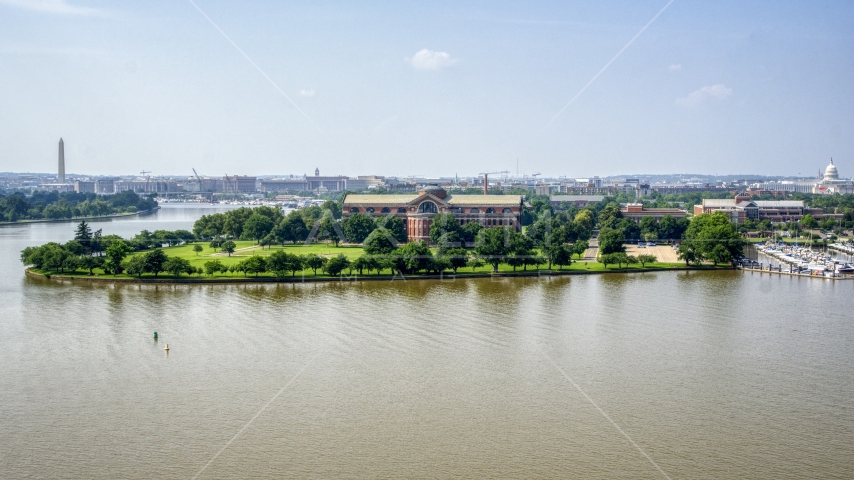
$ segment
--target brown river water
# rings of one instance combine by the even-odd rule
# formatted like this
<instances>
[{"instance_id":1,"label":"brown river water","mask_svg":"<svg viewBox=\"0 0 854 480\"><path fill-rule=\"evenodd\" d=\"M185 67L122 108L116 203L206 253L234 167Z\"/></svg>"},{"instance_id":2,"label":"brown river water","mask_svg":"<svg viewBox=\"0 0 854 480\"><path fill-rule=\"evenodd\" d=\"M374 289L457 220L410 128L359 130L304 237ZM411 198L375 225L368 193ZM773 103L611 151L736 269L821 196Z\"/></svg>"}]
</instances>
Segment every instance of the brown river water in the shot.
<instances>
[{"instance_id":1,"label":"brown river water","mask_svg":"<svg viewBox=\"0 0 854 480\"><path fill-rule=\"evenodd\" d=\"M0 439L0 478L379 478L853 478L854 466L854 281L835 281L737 272L672 272L523 279L191 286L73 285L26 279L17 254L23 247L72 237L73 223L0 227ZM95 223L106 232L130 235L142 229L184 228L213 207L165 207L153 216Z\"/></svg>"}]
</instances>

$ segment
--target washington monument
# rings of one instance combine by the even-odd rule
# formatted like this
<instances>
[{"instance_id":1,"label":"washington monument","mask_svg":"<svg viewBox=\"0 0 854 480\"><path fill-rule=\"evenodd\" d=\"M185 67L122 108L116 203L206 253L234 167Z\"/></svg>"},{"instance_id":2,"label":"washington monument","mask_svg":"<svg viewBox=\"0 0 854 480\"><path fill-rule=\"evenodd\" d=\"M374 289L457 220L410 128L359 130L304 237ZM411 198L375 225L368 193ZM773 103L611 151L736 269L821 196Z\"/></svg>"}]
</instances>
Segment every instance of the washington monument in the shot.
<instances>
[{"instance_id":1,"label":"washington monument","mask_svg":"<svg viewBox=\"0 0 854 480\"><path fill-rule=\"evenodd\" d=\"M65 184L65 172L64 149L64 143L61 137L59 141L58 154L58 184Z\"/></svg>"}]
</instances>

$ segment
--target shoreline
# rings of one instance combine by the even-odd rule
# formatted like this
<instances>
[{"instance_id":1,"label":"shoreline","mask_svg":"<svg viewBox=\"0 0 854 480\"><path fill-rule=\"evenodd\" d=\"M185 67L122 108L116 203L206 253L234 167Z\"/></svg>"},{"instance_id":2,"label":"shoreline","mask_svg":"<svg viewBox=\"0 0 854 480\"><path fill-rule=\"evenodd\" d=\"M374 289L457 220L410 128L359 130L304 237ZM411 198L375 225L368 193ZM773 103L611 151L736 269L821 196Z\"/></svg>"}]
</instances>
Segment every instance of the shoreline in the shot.
<instances>
[{"instance_id":1,"label":"shoreline","mask_svg":"<svg viewBox=\"0 0 854 480\"><path fill-rule=\"evenodd\" d=\"M548 277L582 275L648 273L674 271L710 271L737 270L732 268L720 267L664 267L645 269L581 270L544 270L521 272L436 274L422 275L357 275L342 275L337 277L305 276L288 277L281 279L274 277L250 277L194 278L190 277L174 278L138 278L57 274L43 274L28 268L24 271L26 276L33 279L65 282L135 284L235 284L258 283L303 283L336 282L432 280L445 281L452 281L479 278L515 278Z\"/></svg>"},{"instance_id":2,"label":"shoreline","mask_svg":"<svg viewBox=\"0 0 854 480\"><path fill-rule=\"evenodd\" d=\"M12 222L0 222L0 227L35 224L40 223L51 223L74 222L105 219L120 218L143 215L146 214L153 213L161 208L159 205L153 209L130 213L125 213L101 216L74 217L66 219L45 219L27 220Z\"/></svg>"}]
</instances>

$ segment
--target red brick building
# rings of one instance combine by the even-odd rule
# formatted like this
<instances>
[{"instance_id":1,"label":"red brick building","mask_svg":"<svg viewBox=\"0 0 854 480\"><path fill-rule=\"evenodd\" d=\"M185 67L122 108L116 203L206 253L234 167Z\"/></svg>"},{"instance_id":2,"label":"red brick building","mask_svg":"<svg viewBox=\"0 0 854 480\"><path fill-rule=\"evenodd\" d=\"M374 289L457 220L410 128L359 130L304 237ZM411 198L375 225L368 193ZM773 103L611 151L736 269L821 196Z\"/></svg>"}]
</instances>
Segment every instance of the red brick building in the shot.
<instances>
[{"instance_id":1,"label":"red brick building","mask_svg":"<svg viewBox=\"0 0 854 480\"><path fill-rule=\"evenodd\" d=\"M473 222L479 223L484 227L509 226L521 232L521 214L523 206L523 199L521 195L450 195L443 188L436 186L427 186L416 194L369 195L357 194L350 194L344 199L342 213L344 218L357 213L373 216L396 216L402 218L406 226L409 241L429 240L429 232L434 216L440 213L452 213L462 225Z\"/></svg>"},{"instance_id":2,"label":"red brick building","mask_svg":"<svg viewBox=\"0 0 854 480\"><path fill-rule=\"evenodd\" d=\"M660 222L663 217L669 215L678 220L687 216L687 212L683 210L675 208L645 208L643 204L637 203L630 203L620 210L625 218L629 218L639 223L644 217L653 217L657 223Z\"/></svg>"}]
</instances>

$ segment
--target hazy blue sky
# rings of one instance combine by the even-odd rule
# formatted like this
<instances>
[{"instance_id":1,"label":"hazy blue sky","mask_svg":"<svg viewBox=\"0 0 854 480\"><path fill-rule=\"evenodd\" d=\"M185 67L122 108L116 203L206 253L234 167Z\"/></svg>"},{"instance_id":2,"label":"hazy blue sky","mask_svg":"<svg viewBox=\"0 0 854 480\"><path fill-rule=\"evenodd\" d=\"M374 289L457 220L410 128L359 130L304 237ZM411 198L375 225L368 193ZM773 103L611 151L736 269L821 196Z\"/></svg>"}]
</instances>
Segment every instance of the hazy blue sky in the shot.
<instances>
[{"instance_id":1,"label":"hazy blue sky","mask_svg":"<svg viewBox=\"0 0 854 480\"><path fill-rule=\"evenodd\" d=\"M272 84L187 0L113 2L90 0L0 0L0 171L55 171L57 139L65 137L68 172L190 174L192 166L205 175L308 173L318 166L323 174L466 175L506 169L520 172L578 176L630 173L754 173L780 175L813 174L833 157L843 177L854 173L854 1L674 1L571 105L555 116L670 0L573 2L306 2L193 0L281 90Z\"/></svg>"}]
</instances>

